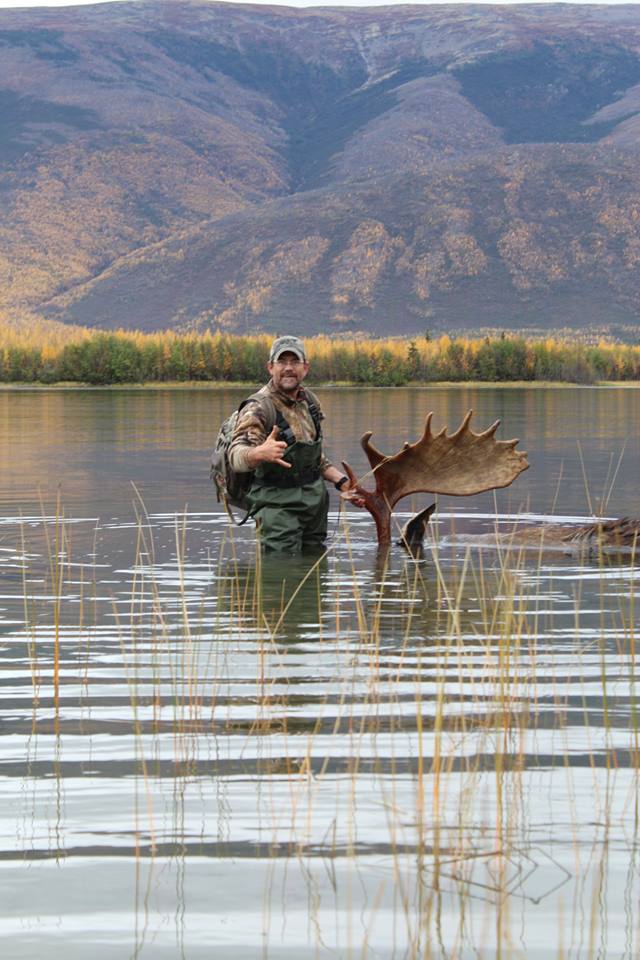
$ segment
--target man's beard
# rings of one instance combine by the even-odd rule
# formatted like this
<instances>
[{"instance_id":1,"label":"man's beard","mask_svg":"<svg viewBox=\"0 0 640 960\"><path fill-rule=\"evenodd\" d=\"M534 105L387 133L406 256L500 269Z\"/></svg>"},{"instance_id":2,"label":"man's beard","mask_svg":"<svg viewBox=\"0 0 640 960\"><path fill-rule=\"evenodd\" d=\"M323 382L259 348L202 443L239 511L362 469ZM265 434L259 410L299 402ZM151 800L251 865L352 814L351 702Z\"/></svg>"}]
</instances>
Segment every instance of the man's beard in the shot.
<instances>
[{"instance_id":1,"label":"man's beard","mask_svg":"<svg viewBox=\"0 0 640 960\"><path fill-rule=\"evenodd\" d=\"M281 378L280 382L279 387L283 392L287 393L296 394L300 386L301 381L294 374L290 379L295 382L289 384L285 383L285 377Z\"/></svg>"}]
</instances>

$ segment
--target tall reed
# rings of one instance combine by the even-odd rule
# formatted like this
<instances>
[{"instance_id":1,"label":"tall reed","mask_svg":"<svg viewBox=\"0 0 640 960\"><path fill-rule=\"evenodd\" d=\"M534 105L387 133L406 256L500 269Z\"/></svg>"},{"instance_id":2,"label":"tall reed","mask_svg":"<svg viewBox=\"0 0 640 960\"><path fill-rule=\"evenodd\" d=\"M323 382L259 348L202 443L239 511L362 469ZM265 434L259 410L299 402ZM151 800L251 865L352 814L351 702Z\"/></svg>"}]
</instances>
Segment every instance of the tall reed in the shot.
<instances>
[{"instance_id":1,"label":"tall reed","mask_svg":"<svg viewBox=\"0 0 640 960\"><path fill-rule=\"evenodd\" d=\"M255 870L264 870L263 955L278 958L277 933L287 925L287 877L296 875L307 895L310 940L319 955L339 929L339 952L367 958L380 955L381 924L394 923L400 954L413 960L473 955L517 958L535 948L538 905L549 911L546 956L596 957L614 935L602 904L612 904L613 847L628 844L630 890L635 890L635 851L638 838L638 739L634 580L635 556L626 557L620 567L602 551L581 575L573 563L574 593L567 586L567 567L538 549L527 552L513 546L483 551L435 538L423 563L365 552L357 531L344 526L325 557L275 568L225 534L205 561L189 557L189 516L176 515L171 549L157 547L153 521L140 503L131 553L130 605L112 607L130 709L120 706L119 722L128 724L136 744L136 803L132 823L139 923L133 957L146 955L150 891L169 868L178 871L176 918L190 908L184 877L195 857L205 856L232 865L239 850L246 851L244 808L253 808ZM59 518L45 524L53 620L52 690L56 734L61 737L66 706L59 692L79 668L72 649L62 656L68 579L62 574L72 546ZM25 605L36 713L42 698L43 645L37 640L41 613ZM87 640L82 652L89 712L98 675L88 667L100 659ZM635 918L625 913L629 960L640 945ZM589 775L590 806L585 813L583 770ZM618 573L631 592L611 593ZM553 601L560 590L573 609ZM577 586L591 590L587 604ZM86 609L77 621L90 626Z\"/></svg>"}]
</instances>

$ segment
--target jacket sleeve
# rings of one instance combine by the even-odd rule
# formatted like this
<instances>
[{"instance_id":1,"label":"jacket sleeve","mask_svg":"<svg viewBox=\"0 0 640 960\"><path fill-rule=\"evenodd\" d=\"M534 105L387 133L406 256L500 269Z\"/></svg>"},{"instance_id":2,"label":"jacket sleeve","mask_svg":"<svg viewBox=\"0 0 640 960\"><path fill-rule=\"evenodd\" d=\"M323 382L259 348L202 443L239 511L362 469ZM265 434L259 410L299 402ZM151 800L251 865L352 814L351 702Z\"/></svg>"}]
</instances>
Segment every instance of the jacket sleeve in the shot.
<instances>
[{"instance_id":1,"label":"jacket sleeve","mask_svg":"<svg viewBox=\"0 0 640 960\"><path fill-rule=\"evenodd\" d=\"M257 446L264 442L267 436L266 419L259 403L251 400L241 411L228 452L228 458L231 468L237 473L245 473L250 471L247 461L247 453L249 448Z\"/></svg>"}]
</instances>

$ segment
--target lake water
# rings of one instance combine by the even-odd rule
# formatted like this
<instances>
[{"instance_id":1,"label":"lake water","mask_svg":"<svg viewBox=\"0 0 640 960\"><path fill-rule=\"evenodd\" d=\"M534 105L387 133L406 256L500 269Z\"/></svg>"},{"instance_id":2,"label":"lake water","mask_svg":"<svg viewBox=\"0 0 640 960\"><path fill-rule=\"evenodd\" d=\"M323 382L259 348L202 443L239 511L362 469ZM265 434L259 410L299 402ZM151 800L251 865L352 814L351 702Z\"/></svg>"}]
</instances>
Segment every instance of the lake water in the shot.
<instances>
[{"instance_id":1,"label":"lake water","mask_svg":"<svg viewBox=\"0 0 640 960\"><path fill-rule=\"evenodd\" d=\"M351 508L341 516L333 491L329 551L325 560L256 563L251 525L231 530L208 485L208 456L218 425L246 390L0 391L0 671L0 936L7 958L43 958L273 958L636 957L640 951L637 642L638 572L633 556L582 558L561 553L503 552L484 543L490 530L512 528L515 516L576 524L592 514L639 516L640 391L632 388L460 388L322 391L328 453L363 474L368 468L357 440L368 428L385 454L418 437L427 411L452 430L470 407L478 430L501 418L501 438L519 437L532 465L509 489L472 498L440 498L433 542L420 564L395 548L385 562L378 558L370 515ZM399 505L400 520L429 502L427 495Z\"/></svg>"}]
</instances>

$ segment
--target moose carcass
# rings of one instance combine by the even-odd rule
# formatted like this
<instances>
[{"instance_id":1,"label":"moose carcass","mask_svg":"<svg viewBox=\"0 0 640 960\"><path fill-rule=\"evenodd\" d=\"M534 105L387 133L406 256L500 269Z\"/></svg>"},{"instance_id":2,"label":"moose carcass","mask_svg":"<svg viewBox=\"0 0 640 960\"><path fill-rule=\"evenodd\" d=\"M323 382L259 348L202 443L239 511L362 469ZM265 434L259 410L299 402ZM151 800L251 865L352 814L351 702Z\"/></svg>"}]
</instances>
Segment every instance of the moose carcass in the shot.
<instances>
[{"instance_id":1,"label":"moose carcass","mask_svg":"<svg viewBox=\"0 0 640 960\"><path fill-rule=\"evenodd\" d=\"M458 542L472 543L477 546L501 547L506 549L529 548L539 551L560 551L564 553L596 558L600 553L627 554L636 552L640 546L640 520L624 517L617 519L601 519L583 524L537 523L520 522L507 532L466 535L457 538ZM413 557L423 557L423 542L431 516L435 510L434 503L409 519L402 529L398 541Z\"/></svg>"},{"instance_id":2,"label":"moose carcass","mask_svg":"<svg viewBox=\"0 0 640 960\"><path fill-rule=\"evenodd\" d=\"M607 520L601 519L584 524L557 524L551 523L519 525L512 530L493 537L494 542L509 546L530 546L540 549L561 549L565 552L595 555L601 549L608 551L636 549L640 543L640 520L626 517Z\"/></svg>"}]
</instances>

